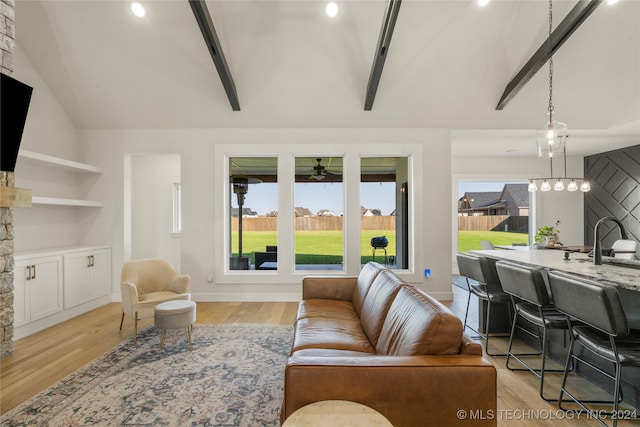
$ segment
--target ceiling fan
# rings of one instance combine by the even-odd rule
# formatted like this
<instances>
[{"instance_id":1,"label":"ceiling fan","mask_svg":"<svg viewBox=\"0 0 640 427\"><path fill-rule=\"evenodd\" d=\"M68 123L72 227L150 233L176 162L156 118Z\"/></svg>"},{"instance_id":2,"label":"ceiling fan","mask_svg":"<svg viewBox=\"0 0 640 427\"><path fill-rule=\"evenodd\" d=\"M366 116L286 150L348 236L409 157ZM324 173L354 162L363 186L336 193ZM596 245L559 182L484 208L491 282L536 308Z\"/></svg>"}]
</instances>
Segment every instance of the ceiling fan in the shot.
<instances>
[{"instance_id":1,"label":"ceiling fan","mask_svg":"<svg viewBox=\"0 0 640 427\"><path fill-rule=\"evenodd\" d=\"M318 158L316 159L317 163L318 164L313 167L313 171L310 177L308 178L315 180L320 181L326 178L327 172L325 169L325 167L321 165L321 160L322 159Z\"/></svg>"}]
</instances>

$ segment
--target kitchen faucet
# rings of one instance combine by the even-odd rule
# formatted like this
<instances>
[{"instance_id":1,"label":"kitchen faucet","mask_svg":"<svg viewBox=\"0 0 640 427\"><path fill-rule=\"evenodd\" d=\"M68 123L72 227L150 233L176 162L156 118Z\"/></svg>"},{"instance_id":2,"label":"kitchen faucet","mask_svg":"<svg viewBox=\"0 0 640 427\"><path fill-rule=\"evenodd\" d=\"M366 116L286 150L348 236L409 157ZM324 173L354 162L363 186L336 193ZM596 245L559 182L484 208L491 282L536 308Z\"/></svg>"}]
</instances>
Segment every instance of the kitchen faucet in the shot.
<instances>
[{"instance_id":1,"label":"kitchen faucet","mask_svg":"<svg viewBox=\"0 0 640 427\"><path fill-rule=\"evenodd\" d=\"M608 221L612 221L617 224L620 229L621 238L625 240L629 238L628 237L626 231L622 223L617 219L613 217L604 217L599 220L596 224L594 228L594 247L593 251L594 257L594 265L602 265L602 245L599 234L599 228L601 224Z\"/></svg>"}]
</instances>

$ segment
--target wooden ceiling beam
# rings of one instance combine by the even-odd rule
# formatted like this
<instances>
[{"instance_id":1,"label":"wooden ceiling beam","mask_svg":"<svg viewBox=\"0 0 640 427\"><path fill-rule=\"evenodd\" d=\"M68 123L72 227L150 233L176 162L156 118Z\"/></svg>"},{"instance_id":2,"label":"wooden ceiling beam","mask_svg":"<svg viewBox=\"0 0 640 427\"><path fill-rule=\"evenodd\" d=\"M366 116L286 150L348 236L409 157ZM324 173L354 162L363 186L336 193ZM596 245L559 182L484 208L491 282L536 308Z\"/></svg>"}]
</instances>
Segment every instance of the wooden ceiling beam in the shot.
<instances>
[{"instance_id":1,"label":"wooden ceiling beam","mask_svg":"<svg viewBox=\"0 0 640 427\"><path fill-rule=\"evenodd\" d=\"M382 25L371 70L366 92L366 96L364 110L369 111L372 109L378 87L387 55L392 36L402 0L389 0L387 10Z\"/></svg>"},{"instance_id":2,"label":"wooden ceiling beam","mask_svg":"<svg viewBox=\"0 0 640 427\"><path fill-rule=\"evenodd\" d=\"M536 73L539 69L543 67L558 49L602 2L602 0L580 0L538 49L512 80L508 83L498 104L495 110L503 110L505 107ZM551 51L549 51L549 45L551 42Z\"/></svg>"},{"instance_id":3,"label":"wooden ceiling beam","mask_svg":"<svg viewBox=\"0 0 640 427\"><path fill-rule=\"evenodd\" d=\"M240 111L240 106L235 85L216 32L209 12L205 0L189 0L189 2L210 54L217 70L223 86L233 110Z\"/></svg>"}]
</instances>

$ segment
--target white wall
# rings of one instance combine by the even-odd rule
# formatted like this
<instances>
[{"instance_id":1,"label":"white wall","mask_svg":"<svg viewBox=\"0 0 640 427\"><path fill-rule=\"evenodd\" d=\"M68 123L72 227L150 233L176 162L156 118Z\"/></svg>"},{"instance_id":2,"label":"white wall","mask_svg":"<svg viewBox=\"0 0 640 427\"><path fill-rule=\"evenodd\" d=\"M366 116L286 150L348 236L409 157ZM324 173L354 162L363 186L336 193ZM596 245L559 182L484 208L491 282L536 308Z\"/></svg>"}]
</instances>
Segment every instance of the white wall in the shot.
<instances>
[{"instance_id":1,"label":"white wall","mask_svg":"<svg viewBox=\"0 0 640 427\"><path fill-rule=\"evenodd\" d=\"M13 77L33 87L33 91L20 148L70 160L77 160L78 135L74 124L53 95L23 50L17 44L15 54L15 70ZM31 208L19 208L14 211L14 248L16 252L59 246L67 246L76 244L83 239L83 229L77 225L82 215L77 208L72 207L35 205ZM33 189L33 196L53 196L71 198L82 198L79 190L82 186L79 180L85 179L72 173L25 164L19 159L15 167L16 187Z\"/></svg>"},{"instance_id":2,"label":"white wall","mask_svg":"<svg viewBox=\"0 0 640 427\"><path fill-rule=\"evenodd\" d=\"M131 200L131 254L134 259L157 257L169 260L180 271L180 238L172 234L173 218L173 191L174 183L180 183L180 155L152 155L140 154L131 156L131 194L135 196Z\"/></svg>"},{"instance_id":3,"label":"white wall","mask_svg":"<svg viewBox=\"0 0 640 427\"><path fill-rule=\"evenodd\" d=\"M279 272L225 272L224 267L227 226L223 201L228 190L225 156L258 153L279 156L279 173L290 178L279 183L279 248L282 253L293 252L292 212L288 212L293 192L293 154L342 153L345 158L345 173L356 179L346 179L346 210L359 210L358 160L360 154L399 155L412 154L413 192L411 203L414 207L412 252L415 268L401 274L407 279L439 298L451 298L450 276L451 254L450 245L451 213L424 200L451 200L450 135L448 131L404 129L220 129L216 130L175 130L87 131L82 133L87 162L105 168L102 192L105 205L96 218L90 233L92 240L103 241L113 246L113 261L114 277L119 277L119 270L127 255L123 249L127 226L124 220L124 158L131 153L180 154L183 209L183 231L181 241L181 270L192 276L192 291L196 300L297 300L300 295L300 281L305 272L296 272L284 259L279 260ZM346 224L347 275L356 275L359 268L359 216L355 215ZM426 281L423 277L424 267L432 268L432 277Z\"/></svg>"},{"instance_id":4,"label":"white wall","mask_svg":"<svg viewBox=\"0 0 640 427\"><path fill-rule=\"evenodd\" d=\"M21 144L21 148L71 160L78 161L78 138L76 126L61 106L27 56L18 44L14 55L15 65L14 78L32 87L33 91Z\"/></svg>"}]
</instances>

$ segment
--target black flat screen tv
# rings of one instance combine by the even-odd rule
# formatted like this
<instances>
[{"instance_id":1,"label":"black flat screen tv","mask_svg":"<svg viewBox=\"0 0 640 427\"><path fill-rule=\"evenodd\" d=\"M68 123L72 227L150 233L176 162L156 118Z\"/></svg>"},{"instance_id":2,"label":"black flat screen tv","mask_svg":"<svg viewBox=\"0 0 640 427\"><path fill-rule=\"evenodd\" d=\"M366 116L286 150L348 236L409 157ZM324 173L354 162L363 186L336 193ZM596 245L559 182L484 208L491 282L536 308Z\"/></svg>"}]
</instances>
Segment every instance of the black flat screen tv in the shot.
<instances>
[{"instance_id":1,"label":"black flat screen tv","mask_svg":"<svg viewBox=\"0 0 640 427\"><path fill-rule=\"evenodd\" d=\"M0 109L0 170L10 172L14 172L19 148L25 124L33 88L7 75L0 73L1 77L0 86L0 96L1 100Z\"/></svg>"}]
</instances>

